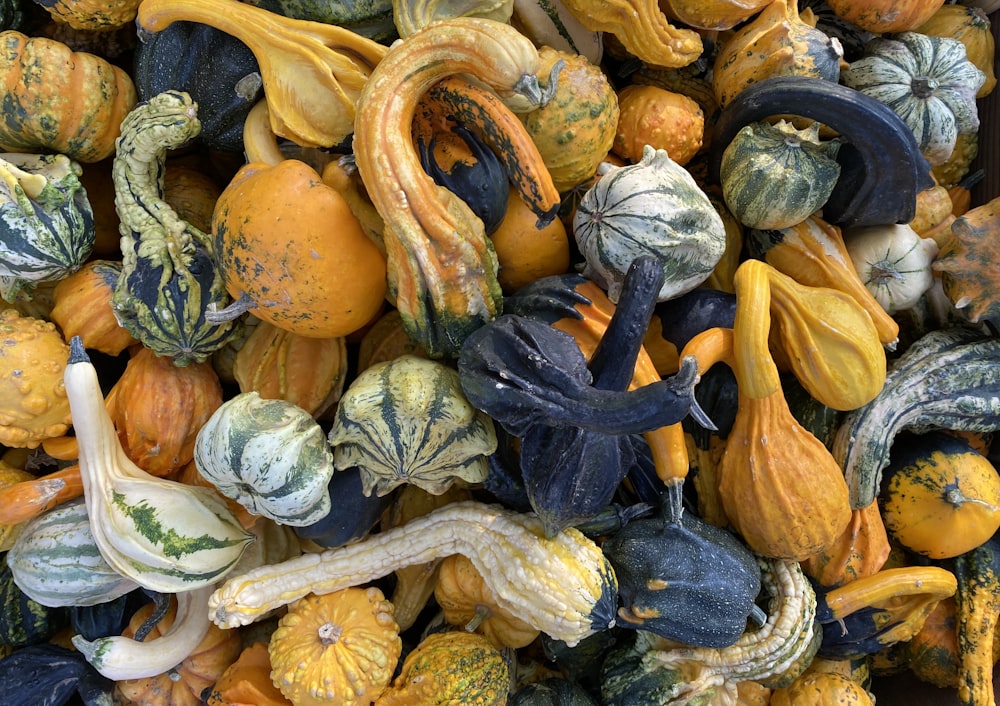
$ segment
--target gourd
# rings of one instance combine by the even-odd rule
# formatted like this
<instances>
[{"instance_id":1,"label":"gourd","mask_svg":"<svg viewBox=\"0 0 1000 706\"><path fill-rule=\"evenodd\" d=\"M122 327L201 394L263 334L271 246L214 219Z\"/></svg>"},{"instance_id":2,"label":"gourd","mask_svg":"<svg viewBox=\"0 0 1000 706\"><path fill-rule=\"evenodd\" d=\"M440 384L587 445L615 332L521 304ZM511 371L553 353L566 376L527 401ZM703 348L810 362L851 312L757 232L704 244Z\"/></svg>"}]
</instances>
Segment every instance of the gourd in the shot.
<instances>
[{"instance_id":1,"label":"gourd","mask_svg":"<svg viewBox=\"0 0 1000 706\"><path fill-rule=\"evenodd\" d=\"M664 13L669 17L691 27L710 30L726 30L740 24L760 11L769 4L766 0L712 0L708 2L701 0L667 0L662 6Z\"/></svg>"},{"instance_id":2,"label":"gourd","mask_svg":"<svg viewBox=\"0 0 1000 706\"><path fill-rule=\"evenodd\" d=\"M114 571L101 556L91 532L85 502L80 498L60 505L27 522L7 555L7 564L15 582L22 591L33 600L48 607L89 606L114 600L138 587L136 583Z\"/></svg>"},{"instance_id":3,"label":"gourd","mask_svg":"<svg viewBox=\"0 0 1000 706\"><path fill-rule=\"evenodd\" d=\"M134 20L139 0L127 0L123 3L112 0L47 0L42 6L57 23L65 24L74 29L106 31L119 28Z\"/></svg>"},{"instance_id":4,"label":"gourd","mask_svg":"<svg viewBox=\"0 0 1000 706\"><path fill-rule=\"evenodd\" d=\"M985 74L966 58L965 48L958 40L921 34L916 32L903 32L892 37L878 37L867 43L863 57L851 63L840 75L843 83L883 102L899 115L914 134L920 150L932 166L944 163L953 151L958 134L977 131L979 127L976 94L985 81Z\"/></svg>"},{"instance_id":5,"label":"gourd","mask_svg":"<svg viewBox=\"0 0 1000 706\"><path fill-rule=\"evenodd\" d=\"M65 389L70 403L79 449L79 465L92 532L102 555L113 569L144 587L163 592L189 591L212 584L233 567L250 538L214 491L160 479L145 473L125 455L104 405L96 372L78 338L73 338L70 361L65 367Z\"/></svg>"},{"instance_id":6,"label":"gourd","mask_svg":"<svg viewBox=\"0 0 1000 706\"><path fill-rule=\"evenodd\" d=\"M993 294L995 285L991 268L984 266L986 249L1000 227L1000 196L976 207L957 218L931 266L935 273L939 275L944 293L966 319L973 323L988 319L996 319L1000 313L1000 300Z\"/></svg>"},{"instance_id":7,"label":"gourd","mask_svg":"<svg viewBox=\"0 0 1000 706\"><path fill-rule=\"evenodd\" d=\"M995 49L995 40L991 31L991 21L980 7L946 4L938 8L931 17L913 31L926 35L948 37L959 40L965 47L968 60L975 64L986 75L986 80L977 92L976 98L981 99L990 94L996 86L996 76L994 71Z\"/></svg>"},{"instance_id":8,"label":"gourd","mask_svg":"<svg viewBox=\"0 0 1000 706\"><path fill-rule=\"evenodd\" d=\"M698 103L688 96L651 85L631 84L619 90L618 99L620 114L615 133L613 148L616 154L630 161L640 161L645 144L665 150L674 162L682 166L686 165L702 147L705 130L705 115Z\"/></svg>"},{"instance_id":9,"label":"gourd","mask_svg":"<svg viewBox=\"0 0 1000 706\"><path fill-rule=\"evenodd\" d=\"M157 356L149 349L140 346L130 355L127 365L105 398L105 406L117 430L119 440L126 455L137 465L149 474L162 477L179 470L193 459L196 434L222 404L223 394L221 383L210 362L192 363L182 368L178 367L168 358Z\"/></svg>"},{"instance_id":10,"label":"gourd","mask_svg":"<svg viewBox=\"0 0 1000 706\"><path fill-rule=\"evenodd\" d=\"M357 100L373 69L384 57L386 48L374 41L335 25L292 19L234 0L187 0L181 1L143 0L136 21L141 28L150 31L160 31L176 21L200 22L233 35L251 50L258 61L271 127L274 133L305 147L331 147L339 144L352 132Z\"/></svg>"},{"instance_id":11,"label":"gourd","mask_svg":"<svg viewBox=\"0 0 1000 706\"><path fill-rule=\"evenodd\" d=\"M995 429L998 421L995 398L997 366L996 357L1000 352L1000 342L971 329L952 326L926 333L911 344L903 354L889 365L884 386L872 401L846 415L834 439L831 451L844 472L849 488L852 508L864 507L875 499L880 485L882 469L888 464L891 441L902 430L920 432L938 428L971 431L989 431Z\"/></svg>"},{"instance_id":12,"label":"gourd","mask_svg":"<svg viewBox=\"0 0 1000 706\"><path fill-rule=\"evenodd\" d=\"M315 417L319 417L338 401L346 384L348 360L346 339L342 337L316 338L299 335L260 320L255 326L234 356L233 375L242 393L256 391L264 398L281 399L296 405Z\"/></svg>"},{"instance_id":13,"label":"gourd","mask_svg":"<svg viewBox=\"0 0 1000 706\"><path fill-rule=\"evenodd\" d=\"M60 280L79 269L92 252L95 240L93 213L80 179L81 167L64 155L3 154L0 158L0 251L4 255L0 264L0 296L12 302L21 290L30 293L37 284Z\"/></svg>"},{"instance_id":14,"label":"gourd","mask_svg":"<svg viewBox=\"0 0 1000 706\"><path fill-rule=\"evenodd\" d=\"M840 45L801 17L795 0L777 0L766 5L762 11L744 25L738 28L722 42L714 60L712 75L712 87L720 107L725 107L745 88L764 79L782 76L798 76L838 83L843 50Z\"/></svg>"},{"instance_id":15,"label":"gourd","mask_svg":"<svg viewBox=\"0 0 1000 706\"><path fill-rule=\"evenodd\" d=\"M539 55L530 41L507 24L480 18L444 19L413 34L394 47L377 66L359 98L353 146L358 170L377 211L384 218L389 296L399 310L408 334L432 356L454 355L469 332L495 317L502 307L502 293L496 278L497 263L482 223L455 194L436 185L423 171L408 135L418 98L436 82L455 74L468 73L502 96L525 98L531 107L541 104L549 94L540 90L537 74ZM549 204L542 217L556 204Z\"/></svg>"},{"instance_id":16,"label":"gourd","mask_svg":"<svg viewBox=\"0 0 1000 706\"><path fill-rule=\"evenodd\" d=\"M0 311L0 330L5 340L14 343L0 348L0 397L3 401L0 411L0 443L10 447L36 448L46 439L62 436L68 430L71 420L70 410L64 386L61 382L68 350L65 342L53 324L40 319L19 315L16 309L7 308Z\"/></svg>"},{"instance_id":17,"label":"gourd","mask_svg":"<svg viewBox=\"0 0 1000 706\"><path fill-rule=\"evenodd\" d=\"M957 637L956 599L952 597L940 601L927 617L919 632L905 643L905 661L909 668L920 680L941 688L957 688L959 664Z\"/></svg>"},{"instance_id":18,"label":"gourd","mask_svg":"<svg viewBox=\"0 0 1000 706\"><path fill-rule=\"evenodd\" d=\"M552 2L542 2L538 0L515 0L510 23L530 39L540 48L550 47L557 51L584 57L595 66L599 65L603 56L603 33L589 30L576 18L560 0Z\"/></svg>"},{"instance_id":19,"label":"gourd","mask_svg":"<svg viewBox=\"0 0 1000 706\"><path fill-rule=\"evenodd\" d=\"M774 706L793 706L797 704L822 704L851 703L860 706L873 706L875 701L869 692L850 678L841 674L830 672L815 672L809 671L800 676L790 685L773 691L769 703Z\"/></svg>"},{"instance_id":20,"label":"gourd","mask_svg":"<svg viewBox=\"0 0 1000 706\"><path fill-rule=\"evenodd\" d=\"M274 166L254 161L242 167L230 181L217 202L213 220L214 251L220 277L236 304L223 310L218 308L208 319L225 322L248 310L263 321L300 335L327 339L355 332L377 315L384 302L386 265L382 254L363 232L360 224L338 192L322 182L315 169L298 159L286 159Z\"/></svg>"},{"instance_id":21,"label":"gourd","mask_svg":"<svg viewBox=\"0 0 1000 706\"><path fill-rule=\"evenodd\" d=\"M211 238L184 220L164 201L160 178L168 150L186 144L200 129L195 106L188 94L168 90L151 98L130 112L124 121L113 166L116 208L120 218L122 269L114 290L112 305L120 322L135 338L158 355L172 358L177 365L203 361L226 343L236 332L232 323L213 324L205 320L209 305L221 302L225 296L224 283L214 263L215 254Z\"/></svg>"},{"instance_id":22,"label":"gourd","mask_svg":"<svg viewBox=\"0 0 1000 706\"><path fill-rule=\"evenodd\" d=\"M955 594L956 606L958 656L958 696L963 704L989 704L993 699L994 636L1000 613L1000 548L995 535L981 545L955 558L955 575L959 584Z\"/></svg>"},{"instance_id":23,"label":"gourd","mask_svg":"<svg viewBox=\"0 0 1000 706\"><path fill-rule=\"evenodd\" d=\"M405 38L435 21L463 17L471 17L484 18L506 23L511 19L513 8L513 0L465 0L455 3L436 3L432 1L417 3L411 3L393 0L393 19L400 38Z\"/></svg>"},{"instance_id":24,"label":"gourd","mask_svg":"<svg viewBox=\"0 0 1000 706\"><path fill-rule=\"evenodd\" d=\"M504 218L490 237L498 262L498 281L505 295L510 295L537 280L550 276L564 274L570 270L570 242L566 228L561 219L557 218L541 228L537 227L537 217L525 203L514 187L509 188Z\"/></svg>"},{"instance_id":25,"label":"gourd","mask_svg":"<svg viewBox=\"0 0 1000 706\"><path fill-rule=\"evenodd\" d=\"M26 478L0 489L0 517L5 527L28 521L59 504L82 496L83 490L78 465L70 465L64 469L40 476Z\"/></svg>"},{"instance_id":26,"label":"gourd","mask_svg":"<svg viewBox=\"0 0 1000 706\"><path fill-rule=\"evenodd\" d=\"M872 575L880 570L890 557L891 547L878 502L874 501L866 507L852 510L852 519L842 534L832 543L817 553L801 562L803 570L809 578L821 587L833 587Z\"/></svg>"},{"instance_id":27,"label":"gourd","mask_svg":"<svg viewBox=\"0 0 1000 706\"><path fill-rule=\"evenodd\" d=\"M355 466L361 469L364 494L384 495L403 483L413 484L433 494L440 494L458 479L471 483L480 483L486 475L487 457L497 448L492 419L467 401L456 370L436 361L407 355L368 367L353 380L340 401L328 439L334 450L334 465L340 471Z\"/></svg>"},{"instance_id":28,"label":"gourd","mask_svg":"<svg viewBox=\"0 0 1000 706\"><path fill-rule=\"evenodd\" d=\"M761 587L759 566L750 551L734 536L690 514L684 514L680 486L672 486L663 494L657 517L631 521L604 541L602 548L615 570L622 604L618 612L619 626L647 631L682 644L704 647L726 647L736 642L743 633Z\"/></svg>"},{"instance_id":29,"label":"gourd","mask_svg":"<svg viewBox=\"0 0 1000 706\"><path fill-rule=\"evenodd\" d=\"M485 584L482 577L468 558L460 554L454 554L444 559L437 568L433 591L434 598L441 609L444 620L451 625L483 635L497 650L506 647L517 649L527 646L538 637L539 631L519 618L513 616L494 602L492 594Z\"/></svg>"},{"instance_id":30,"label":"gourd","mask_svg":"<svg viewBox=\"0 0 1000 706\"><path fill-rule=\"evenodd\" d=\"M793 114L809 117L835 130L851 147L837 152L841 175L830 197L823 206L823 219L842 227L908 222L914 217L916 193L933 186L929 164L921 153L914 134L902 119L885 104L858 91L833 82L794 77L776 77L763 80L746 87L720 114L716 122L710 149L709 178L714 184L719 182L719 165L724 151L738 131L748 124L771 116Z\"/></svg>"},{"instance_id":31,"label":"gourd","mask_svg":"<svg viewBox=\"0 0 1000 706\"><path fill-rule=\"evenodd\" d=\"M895 437L889 465L884 470L880 504L888 533L902 546L918 554L935 559L952 558L971 550L991 537L1000 527L1000 479L992 464L966 442L952 434L941 432L928 432L920 435L902 434Z\"/></svg>"},{"instance_id":32,"label":"gourd","mask_svg":"<svg viewBox=\"0 0 1000 706\"><path fill-rule=\"evenodd\" d=\"M0 560L0 598L2 602L0 609L0 645L17 648L43 643L49 640L68 623L67 609L47 607L35 601L19 588L13 579L13 573L7 563L7 557L5 553Z\"/></svg>"},{"instance_id":33,"label":"gourd","mask_svg":"<svg viewBox=\"0 0 1000 706\"><path fill-rule=\"evenodd\" d=\"M302 539L310 541L323 548L332 548L342 546L362 538L376 525L381 515L389 506L393 499L393 494L382 496L364 494L362 474L359 468L354 467L333 473L327 486L329 497L337 499L337 510L329 513L312 524L293 527L294 532Z\"/></svg>"},{"instance_id":34,"label":"gourd","mask_svg":"<svg viewBox=\"0 0 1000 706\"><path fill-rule=\"evenodd\" d=\"M558 61L564 62L554 93L544 105L519 116L523 121L528 134L537 147L556 189L561 193L567 191L589 179L612 147L617 124L620 118L620 107L616 93L609 79L596 62L566 49L560 51L548 46L539 46L540 72L547 74ZM515 1L515 8L525 3Z\"/></svg>"},{"instance_id":35,"label":"gourd","mask_svg":"<svg viewBox=\"0 0 1000 706\"><path fill-rule=\"evenodd\" d=\"M460 631L447 631L427 635L405 658L400 672L389 689L374 702L374 706L402 706L415 703L431 703L435 701L501 706L506 703L510 680L510 671L500 652L479 634Z\"/></svg>"},{"instance_id":36,"label":"gourd","mask_svg":"<svg viewBox=\"0 0 1000 706\"><path fill-rule=\"evenodd\" d=\"M937 243L931 238L922 238L907 224L892 224L883 226L870 226L848 229L844 235L846 247L859 277L885 311L891 314L913 307L935 282L931 266L938 252Z\"/></svg>"},{"instance_id":37,"label":"gourd","mask_svg":"<svg viewBox=\"0 0 1000 706\"><path fill-rule=\"evenodd\" d=\"M544 538L538 519L471 500L451 504L350 545L261 567L229 579L219 587L210 600L210 614L217 625L228 627L249 624L276 607L287 604L311 592L319 595L361 584L387 574L400 567L460 553L469 557L494 595L498 605L542 631L571 645L613 625L617 598L617 583L612 570L597 545L576 530L568 529L551 538ZM515 562L519 570L510 570Z\"/></svg>"},{"instance_id":38,"label":"gourd","mask_svg":"<svg viewBox=\"0 0 1000 706\"><path fill-rule=\"evenodd\" d=\"M253 514L269 518L279 523L294 526L309 526L331 512L331 499L326 488L334 471L332 453L325 442L323 430L306 411L290 402L263 398L256 392L239 393L223 403L199 429L194 447L194 459L201 474L225 496L237 501Z\"/></svg>"},{"instance_id":39,"label":"gourd","mask_svg":"<svg viewBox=\"0 0 1000 706\"><path fill-rule=\"evenodd\" d=\"M198 106L198 113L202 128L196 139L204 147L238 152L242 150L243 125L260 92L259 65L251 50L234 36L201 22L176 22L158 31L147 33L135 49L134 75L138 94L144 100L170 89L187 92Z\"/></svg>"},{"instance_id":40,"label":"gourd","mask_svg":"<svg viewBox=\"0 0 1000 706\"><path fill-rule=\"evenodd\" d=\"M50 151L62 154L72 160L87 163L96 162L113 155L122 120L138 101L134 84L126 72L93 54L74 52L62 42L41 37L30 37L15 30L0 32L3 59L0 63L0 75L4 76L2 91L6 117L0 132L0 149L9 152ZM49 96L59 96L67 99L52 102Z\"/></svg>"},{"instance_id":41,"label":"gourd","mask_svg":"<svg viewBox=\"0 0 1000 706\"><path fill-rule=\"evenodd\" d=\"M112 293L121 271L121 263L115 260L91 259L75 272L60 280L53 291L53 305L49 319L59 327L65 339L80 336L85 348L116 357L129 346L137 342L128 330L119 325L111 305Z\"/></svg>"},{"instance_id":42,"label":"gourd","mask_svg":"<svg viewBox=\"0 0 1000 706\"><path fill-rule=\"evenodd\" d=\"M529 682L510 694L508 701L508 706L597 706L597 702L584 688L574 681L558 677L548 677L537 681Z\"/></svg>"},{"instance_id":43,"label":"gourd","mask_svg":"<svg viewBox=\"0 0 1000 706\"><path fill-rule=\"evenodd\" d=\"M897 33L915 29L929 19L943 4L943 0L911 0L901 3L888 0L869 0L859 3L848 0L832 0L829 4L837 15L865 30L875 33Z\"/></svg>"},{"instance_id":44,"label":"gourd","mask_svg":"<svg viewBox=\"0 0 1000 706\"><path fill-rule=\"evenodd\" d=\"M112 683L95 672L80 654L64 646L50 643L45 643L21 648L0 659L0 688L4 689L8 702L13 704L44 703L48 706L60 706L72 702L78 696L87 705L111 702Z\"/></svg>"},{"instance_id":45,"label":"gourd","mask_svg":"<svg viewBox=\"0 0 1000 706\"><path fill-rule=\"evenodd\" d=\"M773 125L766 122L751 123L739 131L723 152L720 164L720 179L724 200L731 213L743 225L758 229L784 229L796 225L821 208L831 195L840 176L841 168L836 159L840 146L839 140L822 141L819 137L819 124L815 122L800 131L791 123L781 120Z\"/></svg>"},{"instance_id":46,"label":"gourd","mask_svg":"<svg viewBox=\"0 0 1000 706\"><path fill-rule=\"evenodd\" d=\"M639 163L617 168L605 162L599 169L599 179L585 194L578 205L573 221L573 232L578 246L586 261L582 274L604 288L612 301L617 301L627 268L636 257L645 253L658 256L664 273L664 282L656 298L660 302L689 291L704 281L721 258L725 249L726 235L722 219L705 194L686 170L673 161L665 151L646 146Z\"/></svg>"},{"instance_id":47,"label":"gourd","mask_svg":"<svg viewBox=\"0 0 1000 706\"><path fill-rule=\"evenodd\" d=\"M273 684L297 706L347 706L372 703L388 687L402 650L398 627L393 617L393 607L378 588L370 587L366 589L351 587L321 595L306 596L291 604L269 640L268 649Z\"/></svg>"},{"instance_id":48,"label":"gourd","mask_svg":"<svg viewBox=\"0 0 1000 706\"><path fill-rule=\"evenodd\" d=\"M209 706L292 706L292 702L285 698L270 679L271 668L267 642L255 642L242 650L238 658L221 674L209 693L206 702Z\"/></svg>"},{"instance_id":49,"label":"gourd","mask_svg":"<svg viewBox=\"0 0 1000 706\"><path fill-rule=\"evenodd\" d=\"M631 55L651 65L666 67L682 67L691 64L698 59L703 50L702 38L695 30L672 25L656 3L645 0L619 0L609 3L595 3L588 0L564 0L564 5L583 26L592 31L612 34Z\"/></svg>"}]
</instances>

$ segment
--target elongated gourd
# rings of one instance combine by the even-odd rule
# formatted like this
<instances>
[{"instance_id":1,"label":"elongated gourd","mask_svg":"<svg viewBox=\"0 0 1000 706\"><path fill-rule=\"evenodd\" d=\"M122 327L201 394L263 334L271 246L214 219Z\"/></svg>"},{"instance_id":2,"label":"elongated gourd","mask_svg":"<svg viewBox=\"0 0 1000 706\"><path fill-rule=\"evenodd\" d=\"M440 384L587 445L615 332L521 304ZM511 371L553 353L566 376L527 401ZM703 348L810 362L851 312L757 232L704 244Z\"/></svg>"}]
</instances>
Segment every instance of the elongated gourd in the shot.
<instances>
[{"instance_id":1,"label":"elongated gourd","mask_svg":"<svg viewBox=\"0 0 1000 706\"><path fill-rule=\"evenodd\" d=\"M589 635L614 626L617 603L617 583L614 572L598 546L575 529L564 530L552 538L545 538L538 518L473 501L453 503L361 541L336 549L304 555L280 563L262 566L227 580L210 598L209 608L213 621L221 627L234 627L255 621L266 613L310 593L322 594L365 583L388 574L400 567L427 562L456 553L466 554L493 593L498 606L540 630L573 646Z\"/></svg>"},{"instance_id":2,"label":"elongated gourd","mask_svg":"<svg viewBox=\"0 0 1000 706\"><path fill-rule=\"evenodd\" d=\"M956 558L955 569L958 587L955 595L959 662L959 675L958 694L961 702L967 706L977 706L994 703L993 664L994 635L1000 614L1000 539L997 535L971 551Z\"/></svg>"},{"instance_id":3,"label":"elongated gourd","mask_svg":"<svg viewBox=\"0 0 1000 706\"><path fill-rule=\"evenodd\" d=\"M455 355L467 334L495 317L502 309L502 292L497 279L497 261L481 220L453 192L438 186L423 170L409 135L418 98L437 82L454 74L468 74L489 86L501 97L522 97L536 107L546 98L538 83L539 54L529 40L510 26L493 20L466 17L436 22L396 44L374 70L358 100L353 148L359 173L375 207L385 222L384 238L387 257L389 293L398 308L408 333L433 356Z\"/></svg>"}]
</instances>

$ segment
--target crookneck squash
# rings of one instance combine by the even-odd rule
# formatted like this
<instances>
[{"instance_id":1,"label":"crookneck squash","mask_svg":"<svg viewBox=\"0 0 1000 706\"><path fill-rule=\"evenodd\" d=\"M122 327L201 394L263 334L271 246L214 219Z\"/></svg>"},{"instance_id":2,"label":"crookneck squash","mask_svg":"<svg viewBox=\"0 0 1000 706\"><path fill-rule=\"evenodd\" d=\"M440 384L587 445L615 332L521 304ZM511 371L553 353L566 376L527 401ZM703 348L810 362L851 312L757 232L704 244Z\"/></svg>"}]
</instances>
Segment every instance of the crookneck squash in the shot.
<instances>
[{"instance_id":1,"label":"crookneck squash","mask_svg":"<svg viewBox=\"0 0 1000 706\"><path fill-rule=\"evenodd\" d=\"M955 594L958 650L958 696L962 703L971 706L991 703L994 698L994 681L993 676L995 635L1000 614L1000 537L995 535L978 547L956 558L954 571L959 585Z\"/></svg>"}]
</instances>

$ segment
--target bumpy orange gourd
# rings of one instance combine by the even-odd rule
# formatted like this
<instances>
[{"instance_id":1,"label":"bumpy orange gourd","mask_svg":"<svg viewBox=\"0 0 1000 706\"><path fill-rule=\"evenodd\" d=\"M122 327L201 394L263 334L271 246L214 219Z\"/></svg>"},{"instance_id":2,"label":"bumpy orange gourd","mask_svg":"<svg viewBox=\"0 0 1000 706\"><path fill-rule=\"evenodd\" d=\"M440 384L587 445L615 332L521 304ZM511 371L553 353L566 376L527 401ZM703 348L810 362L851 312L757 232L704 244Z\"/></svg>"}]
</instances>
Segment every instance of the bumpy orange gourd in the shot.
<instances>
[{"instance_id":1,"label":"bumpy orange gourd","mask_svg":"<svg viewBox=\"0 0 1000 706\"><path fill-rule=\"evenodd\" d=\"M686 95L651 85L628 85L618 92L620 115L613 145L615 153L633 162L640 161L645 144L666 150L671 159L679 165L686 165L702 147L705 127L705 116L699 104Z\"/></svg>"},{"instance_id":2,"label":"bumpy orange gourd","mask_svg":"<svg viewBox=\"0 0 1000 706\"><path fill-rule=\"evenodd\" d=\"M220 196L214 213L213 228L219 267L230 295L252 302L253 315L274 325L302 335L324 338L346 335L359 329L376 315L384 302L386 265L377 247L368 239L342 196L323 182L313 168L298 160L288 159L274 166L251 162L240 169Z\"/></svg>"}]
</instances>

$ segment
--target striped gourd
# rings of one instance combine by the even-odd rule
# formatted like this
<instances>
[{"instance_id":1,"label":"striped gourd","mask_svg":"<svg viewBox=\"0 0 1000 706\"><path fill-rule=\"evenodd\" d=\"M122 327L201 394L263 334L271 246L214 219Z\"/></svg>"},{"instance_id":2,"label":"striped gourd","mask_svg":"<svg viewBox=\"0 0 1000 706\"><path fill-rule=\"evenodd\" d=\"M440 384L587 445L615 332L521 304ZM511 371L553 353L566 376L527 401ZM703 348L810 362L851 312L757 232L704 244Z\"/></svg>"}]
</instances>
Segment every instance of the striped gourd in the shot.
<instances>
[{"instance_id":1,"label":"striped gourd","mask_svg":"<svg viewBox=\"0 0 1000 706\"><path fill-rule=\"evenodd\" d=\"M600 178L580 200L573 223L575 239L587 262L582 274L604 287L612 301L617 301L628 267L636 257L647 253L656 256L663 266L664 283L657 296L658 302L684 294L704 282L725 252L726 234L722 218L709 199L686 170L671 160L665 150L655 150L647 144L640 162L622 167L603 163L599 169Z\"/></svg>"},{"instance_id":2,"label":"striped gourd","mask_svg":"<svg viewBox=\"0 0 1000 706\"><path fill-rule=\"evenodd\" d=\"M25 594L42 605L51 607L74 606L88 606L113 600L138 587L136 583L113 570L101 555L91 531L86 505L82 498L62 504L26 523L7 557L14 581Z\"/></svg>"},{"instance_id":3,"label":"striped gourd","mask_svg":"<svg viewBox=\"0 0 1000 706\"><path fill-rule=\"evenodd\" d=\"M61 279L80 267L93 250L96 234L92 210L80 180L81 167L64 155L4 154L0 159L0 276L28 286L41 282ZM10 292L0 292L7 298Z\"/></svg>"},{"instance_id":4,"label":"striped gourd","mask_svg":"<svg viewBox=\"0 0 1000 706\"><path fill-rule=\"evenodd\" d=\"M859 509L871 503L879 492L882 470L889 464L892 441L899 432L907 430L919 433L935 429L946 429L986 432L1000 430L1000 339L985 335L972 328L952 327L927 333L912 344L889 368L883 388L871 402L848 413L834 439L832 453L843 469L848 482L852 507Z\"/></svg>"},{"instance_id":5,"label":"striped gourd","mask_svg":"<svg viewBox=\"0 0 1000 706\"><path fill-rule=\"evenodd\" d=\"M235 500L254 514L263 516L285 525L300 526L310 525L322 519L330 512L331 504L327 486L334 472L333 457L322 429L309 413L292 403L278 399L264 399L255 390L234 396L214 412L198 433L193 456L201 475L215 486L222 494Z\"/></svg>"}]
</instances>

